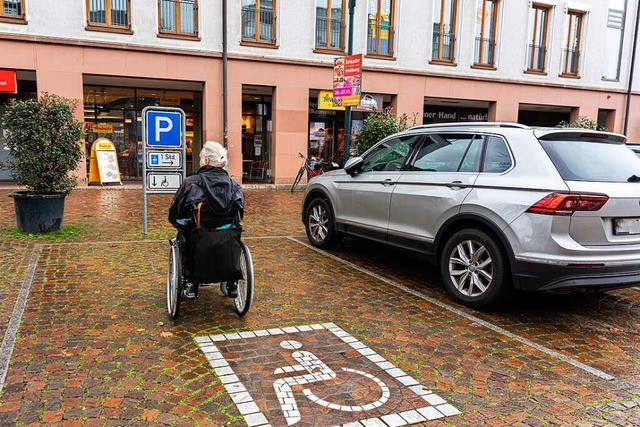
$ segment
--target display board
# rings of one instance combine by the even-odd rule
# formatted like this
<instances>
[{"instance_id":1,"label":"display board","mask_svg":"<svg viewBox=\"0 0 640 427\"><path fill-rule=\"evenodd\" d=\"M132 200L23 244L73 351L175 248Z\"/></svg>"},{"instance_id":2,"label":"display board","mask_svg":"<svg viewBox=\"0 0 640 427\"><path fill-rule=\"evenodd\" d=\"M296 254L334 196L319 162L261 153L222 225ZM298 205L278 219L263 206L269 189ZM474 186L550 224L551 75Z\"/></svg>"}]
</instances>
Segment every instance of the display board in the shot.
<instances>
[{"instance_id":1,"label":"display board","mask_svg":"<svg viewBox=\"0 0 640 427\"><path fill-rule=\"evenodd\" d=\"M89 183L112 184L122 184L121 179L118 162L117 152L113 143L108 138L98 138L93 144L91 150L90 168L89 179Z\"/></svg>"}]
</instances>

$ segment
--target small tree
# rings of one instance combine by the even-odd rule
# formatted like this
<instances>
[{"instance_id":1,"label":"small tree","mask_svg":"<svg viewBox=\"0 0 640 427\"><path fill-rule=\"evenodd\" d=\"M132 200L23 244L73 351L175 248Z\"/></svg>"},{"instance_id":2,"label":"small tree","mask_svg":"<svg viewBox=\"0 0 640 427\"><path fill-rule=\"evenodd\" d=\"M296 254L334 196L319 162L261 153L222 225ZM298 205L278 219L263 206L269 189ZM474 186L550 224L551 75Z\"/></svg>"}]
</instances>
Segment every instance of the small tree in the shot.
<instances>
[{"instance_id":1,"label":"small tree","mask_svg":"<svg viewBox=\"0 0 640 427\"><path fill-rule=\"evenodd\" d=\"M77 104L77 100L70 100L53 94L43 93L39 99L11 100L3 117L8 133L6 144L9 150L9 159L2 167L10 170L17 184L24 186L32 193L47 194L59 192L68 194L76 184L76 180L69 176L69 172L75 170L82 156L81 139L83 135L82 122L76 119L73 114Z\"/></svg>"},{"instance_id":2,"label":"small tree","mask_svg":"<svg viewBox=\"0 0 640 427\"><path fill-rule=\"evenodd\" d=\"M372 146L386 137L393 134L407 129L416 124L416 116L411 117L406 114L399 116L394 112L392 108L387 108L383 112L370 114L364 121L362 129L357 135L357 139L356 150L358 154L362 154Z\"/></svg>"},{"instance_id":3,"label":"small tree","mask_svg":"<svg viewBox=\"0 0 640 427\"><path fill-rule=\"evenodd\" d=\"M572 122L568 122L564 121L560 122L559 126L566 128L579 128L595 130L604 131L608 130L604 126L600 126L596 120L589 119L587 116L580 116Z\"/></svg>"}]
</instances>

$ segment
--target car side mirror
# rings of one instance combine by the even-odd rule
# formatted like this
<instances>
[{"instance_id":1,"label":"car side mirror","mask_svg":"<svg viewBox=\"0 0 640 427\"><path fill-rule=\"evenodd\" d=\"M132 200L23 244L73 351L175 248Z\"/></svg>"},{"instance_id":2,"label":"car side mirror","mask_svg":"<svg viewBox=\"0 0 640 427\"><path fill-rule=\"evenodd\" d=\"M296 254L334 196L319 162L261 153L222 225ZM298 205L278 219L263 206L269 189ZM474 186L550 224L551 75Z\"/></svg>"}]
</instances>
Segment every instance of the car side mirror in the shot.
<instances>
[{"instance_id":1,"label":"car side mirror","mask_svg":"<svg viewBox=\"0 0 640 427\"><path fill-rule=\"evenodd\" d=\"M344 167L345 172L350 175L353 176L357 173L364 162L363 158L361 157L353 157L349 159L348 159Z\"/></svg>"}]
</instances>

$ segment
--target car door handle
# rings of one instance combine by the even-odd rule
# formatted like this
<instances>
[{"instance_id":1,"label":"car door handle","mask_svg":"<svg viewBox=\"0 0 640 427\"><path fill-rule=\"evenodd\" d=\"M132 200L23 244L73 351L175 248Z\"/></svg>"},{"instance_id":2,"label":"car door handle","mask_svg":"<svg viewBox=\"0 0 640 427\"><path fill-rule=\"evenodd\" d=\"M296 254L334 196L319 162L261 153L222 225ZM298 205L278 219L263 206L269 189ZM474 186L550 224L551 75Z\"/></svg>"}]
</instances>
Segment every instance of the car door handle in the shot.
<instances>
[{"instance_id":1,"label":"car door handle","mask_svg":"<svg viewBox=\"0 0 640 427\"><path fill-rule=\"evenodd\" d=\"M463 189L468 187L468 185L462 183L462 181L454 181L452 182L444 185L452 189Z\"/></svg>"},{"instance_id":2,"label":"car door handle","mask_svg":"<svg viewBox=\"0 0 640 427\"><path fill-rule=\"evenodd\" d=\"M380 183L385 186L390 186L394 184L395 182L391 179L386 179Z\"/></svg>"}]
</instances>

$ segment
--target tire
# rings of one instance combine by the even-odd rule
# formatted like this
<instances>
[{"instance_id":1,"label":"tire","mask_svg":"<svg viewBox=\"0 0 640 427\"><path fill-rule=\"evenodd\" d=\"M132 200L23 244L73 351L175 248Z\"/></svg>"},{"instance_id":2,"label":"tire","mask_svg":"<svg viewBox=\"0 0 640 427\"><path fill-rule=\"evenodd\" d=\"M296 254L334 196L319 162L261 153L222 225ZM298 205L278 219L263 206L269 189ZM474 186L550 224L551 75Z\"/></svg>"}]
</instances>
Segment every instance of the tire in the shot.
<instances>
[{"instance_id":1,"label":"tire","mask_svg":"<svg viewBox=\"0 0 640 427\"><path fill-rule=\"evenodd\" d=\"M335 228L335 223L331 206L327 200L320 198L316 198L310 203L305 212L305 227L307 236L312 245L321 249L330 249L336 246L339 242L341 237Z\"/></svg>"},{"instance_id":2,"label":"tire","mask_svg":"<svg viewBox=\"0 0 640 427\"><path fill-rule=\"evenodd\" d=\"M508 259L503 248L495 238L483 231L476 229L467 229L455 233L447 242L442 253L440 263L441 274L447 290L456 300L469 307L476 308L485 308L503 301L510 294L511 286L508 279L509 275Z\"/></svg>"},{"instance_id":3,"label":"tire","mask_svg":"<svg viewBox=\"0 0 640 427\"><path fill-rule=\"evenodd\" d=\"M304 170L301 168L298 173L293 183L291 188L291 192L293 192L303 176Z\"/></svg>"},{"instance_id":4,"label":"tire","mask_svg":"<svg viewBox=\"0 0 640 427\"><path fill-rule=\"evenodd\" d=\"M243 272L243 279L239 280L237 284L237 296L234 300L234 309L241 318L243 316L248 312L253 299L254 289L254 276L252 258L249 248L242 242L242 249L241 268Z\"/></svg>"},{"instance_id":5,"label":"tire","mask_svg":"<svg viewBox=\"0 0 640 427\"><path fill-rule=\"evenodd\" d=\"M176 239L171 239L170 244L169 263L167 277L166 294L167 292L167 304L168 314L171 320L177 319L179 315L180 304L182 295L182 283L183 279L182 264L182 257L180 251L179 244Z\"/></svg>"}]
</instances>

